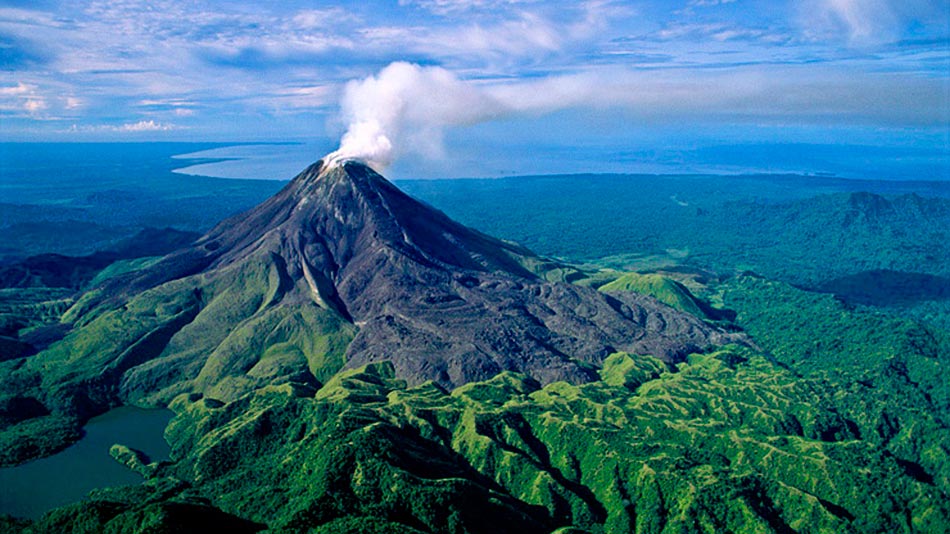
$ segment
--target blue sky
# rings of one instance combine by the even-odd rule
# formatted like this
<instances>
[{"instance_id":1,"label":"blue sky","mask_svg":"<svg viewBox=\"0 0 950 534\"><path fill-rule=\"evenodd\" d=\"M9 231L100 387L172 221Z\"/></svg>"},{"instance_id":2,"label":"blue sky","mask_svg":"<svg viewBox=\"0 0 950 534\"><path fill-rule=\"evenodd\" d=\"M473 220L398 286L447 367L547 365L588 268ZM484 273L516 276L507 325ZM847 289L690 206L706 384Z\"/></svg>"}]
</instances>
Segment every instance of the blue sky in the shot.
<instances>
[{"instance_id":1,"label":"blue sky","mask_svg":"<svg viewBox=\"0 0 950 534\"><path fill-rule=\"evenodd\" d=\"M469 161L506 146L510 156L611 145L630 154L673 145L682 150L740 143L843 143L947 151L950 108L950 7L945 0L816 0L780 1L721 0L560 2L521 0L402 0L395 2L90 1L2 0L0 6L0 132L5 140L91 141L96 140L311 140L332 149L353 118L342 106L348 82L378 75L392 62L407 62L428 72L447 72L453 80L501 104L475 116L456 118L425 109L398 133L401 139L422 128L433 136L412 139L429 147L397 146L397 158L428 162L432 172L455 173L452 158ZM427 88L428 74L408 84L398 98L426 103L443 87Z\"/></svg>"}]
</instances>

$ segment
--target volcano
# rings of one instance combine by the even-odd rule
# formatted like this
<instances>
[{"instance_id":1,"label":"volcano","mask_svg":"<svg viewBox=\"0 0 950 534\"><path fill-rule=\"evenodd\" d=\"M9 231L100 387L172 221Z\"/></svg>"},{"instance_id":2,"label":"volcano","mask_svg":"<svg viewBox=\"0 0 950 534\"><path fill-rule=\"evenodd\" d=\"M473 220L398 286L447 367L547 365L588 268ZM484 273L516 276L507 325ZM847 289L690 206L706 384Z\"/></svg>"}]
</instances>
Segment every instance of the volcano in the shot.
<instances>
[{"instance_id":1,"label":"volcano","mask_svg":"<svg viewBox=\"0 0 950 534\"><path fill-rule=\"evenodd\" d=\"M561 380L573 383L592 381L600 364L610 353L650 354L671 363L690 353L733 341L737 338L648 297L630 293L606 294L567 283L547 281L539 274L558 266L520 246L490 237L460 224L435 209L408 196L366 165L351 160L329 166L320 161L307 168L277 194L252 210L226 220L187 247L168 255L150 267L109 280L83 296L63 319L73 327L63 340L27 360L8 381L33 385L35 394L51 412L89 416L121 403L165 404L181 393L198 393L227 402L266 384L291 382L317 386L341 369L384 360L392 362L397 376L414 385L431 380L447 389L508 371L521 372L544 384Z\"/></svg>"}]
</instances>

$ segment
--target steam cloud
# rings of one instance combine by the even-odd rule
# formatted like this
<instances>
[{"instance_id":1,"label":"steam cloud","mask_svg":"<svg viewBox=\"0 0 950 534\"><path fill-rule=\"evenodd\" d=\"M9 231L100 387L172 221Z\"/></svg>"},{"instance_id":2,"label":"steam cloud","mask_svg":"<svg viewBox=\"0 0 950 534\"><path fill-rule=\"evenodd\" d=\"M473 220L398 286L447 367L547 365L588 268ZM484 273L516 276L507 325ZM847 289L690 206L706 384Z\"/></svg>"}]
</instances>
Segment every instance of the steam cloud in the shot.
<instances>
[{"instance_id":1,"label":"steam cloud","mask_svg":"<svg viewBox=\"0 0 950 534\"><path fill-rule=\"evenodd\" d=\"M624 119L648 123L682 120L692 124L703 120L766 123L795 121L810 123L841 122L925 125L946 124L945 84L927 78L895 79L873 74L859 74L791 66L714 71L686 74L677 69L662 71L601 70L511 82L477 83L464 81L442 68L394 62L375 75L346 84L341 103L341 117L347 126L339 148L324 158L331 165L350 159L359 160L381 170L398 158L409 153L440 160L444 155L444 132L449 128L475 124L516 115L539 115L565 109L609 109L622 111ZM900 104L914 101L913 107Z\"/></svg>"},{"instance_id":2,"label":"steam cloud","mask_svg":"<svg viewBox=\"0 0 950 534\"><path fill-rule=\"evenodd\" d=\"M408 152L414 152L430 158L438 158L444 155L443 140L446 127L474 124L492 119L504 113L506 108L501 102L475 87L460 80L447 70L436 67L425 67L403 62L391 63L375 76L347 83L341 103L341 113L348 126L342 138L340 148L326 157L329 164L351 159L361 160L375 167L385 168L398 156Z\"/></svg>"},{"instance_id":3,"label":"steam cloud","mask_svg":"<svg viewBox=\"0 0 950 534\"><path fill-rule=\"evenodd\" d=\"M480 86L461 80L442 67L425 67L405 62L393 62L374 76L346 84L341 103L341 116L348 126L339 148L325 158L330 165L347 160L359 160L379 169L387 167L398 157L410 153L433 159L444 158L444 134L447 128L476 124L518 114L543 113L581 105L596 105L598 98L592 93L604 91L605 82L582 76L570 76L551 78L538 82ZM607 101L614 101L613 96L607 96Z\"/></svg>"}]
</instances>

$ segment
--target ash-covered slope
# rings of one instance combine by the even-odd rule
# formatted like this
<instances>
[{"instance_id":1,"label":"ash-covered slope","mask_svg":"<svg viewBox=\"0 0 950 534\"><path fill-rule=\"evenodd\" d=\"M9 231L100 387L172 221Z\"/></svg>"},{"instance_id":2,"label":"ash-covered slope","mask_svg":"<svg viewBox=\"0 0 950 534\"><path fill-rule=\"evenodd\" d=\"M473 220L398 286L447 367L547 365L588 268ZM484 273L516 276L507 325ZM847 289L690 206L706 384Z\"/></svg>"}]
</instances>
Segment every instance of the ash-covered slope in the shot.
<instances>
[{"instance_id":1,"label":"ash-covered slope","mask_svg":"<svg viewBox=\"0 0 950 534\"><path fill-rule=\"evenodd\" d=\"M412 384L433 380L448 388L508 371L520 371L544 383L561 380L577 383L596 379L595 369L611 352L624 351L674 361L688 353L730 341L732 337L652 299L631 294L606 295L587 288L543 281L530 270L544 261L522 247L497 240L453 222L441 212L412 199L365 165L353 162L326 167L320 161L304 171L275 196L249 212L225 221L187 248L172 254L149 268L111 280L85 296L65 317L75 328L64 340L26 362L17 373L35 373L34 380L21 376L19 383L40 382L41 396L53 412L89 413L110 405L138 401L165 403L178 393L198 391L227 401L268 382L325 380L341 368L383 360L393 361L397 375Z\"/></svg>"}]
</instances>

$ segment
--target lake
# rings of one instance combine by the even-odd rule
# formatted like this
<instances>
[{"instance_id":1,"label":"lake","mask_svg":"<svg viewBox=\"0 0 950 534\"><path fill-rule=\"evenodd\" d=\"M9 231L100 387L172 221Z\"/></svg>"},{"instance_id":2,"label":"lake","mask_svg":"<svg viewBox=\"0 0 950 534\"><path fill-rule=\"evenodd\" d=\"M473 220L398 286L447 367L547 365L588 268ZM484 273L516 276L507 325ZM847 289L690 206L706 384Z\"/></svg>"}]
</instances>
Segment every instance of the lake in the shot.
<instances>
[{"instance_id":1,"label":"lake","mask_svg":"<svg viewBox=\"0 0 950 534\"><path fill-rule=\"evenodd\" d=\"M132 407L120 407L89 421L85 428L86 434L80 441L58 454L15 467L0 469L0 512L18 517L37 518L50 509L80 500L94 488L141 483L141 476L115 461L108 453L112 444L119 443L143 451L154 461L168 458L170 449L163 437L164 430L174 413L165 409L144 409Z\"/></svg>"}]
</instances>

